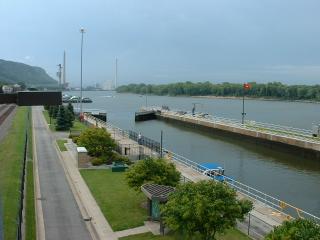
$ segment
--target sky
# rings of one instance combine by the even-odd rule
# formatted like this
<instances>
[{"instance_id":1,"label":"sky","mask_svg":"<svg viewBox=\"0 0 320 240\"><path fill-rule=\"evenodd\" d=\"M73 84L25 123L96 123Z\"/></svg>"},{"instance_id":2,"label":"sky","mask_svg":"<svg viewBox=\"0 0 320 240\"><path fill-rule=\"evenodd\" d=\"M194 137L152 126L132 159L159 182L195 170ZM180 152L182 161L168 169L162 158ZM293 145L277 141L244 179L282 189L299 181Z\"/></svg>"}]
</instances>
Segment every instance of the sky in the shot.
<instances>
[{"instance_id":1,"label":"sky","mask_svg":"<svg viewBox=\"0 0 320 240\"><path fill-rule=\"evenodd\" d=\"M237 82L255 81L260 82L280 81L287 84L318 84L320 79L320 0L170 0L57 0L53 1L43 0L0 0L0 30L0 58L24 63L44 68L50 76L56 78L57 64L62 63L64 49L67 55L67 80L74 86L80 86L80 47L81 39L80 28L84 27L83 76L84 86L113 80L115 73L115 58L118 57L118 84L137 83L164 83L184 81Z\"/></svg>"}]
</instances>

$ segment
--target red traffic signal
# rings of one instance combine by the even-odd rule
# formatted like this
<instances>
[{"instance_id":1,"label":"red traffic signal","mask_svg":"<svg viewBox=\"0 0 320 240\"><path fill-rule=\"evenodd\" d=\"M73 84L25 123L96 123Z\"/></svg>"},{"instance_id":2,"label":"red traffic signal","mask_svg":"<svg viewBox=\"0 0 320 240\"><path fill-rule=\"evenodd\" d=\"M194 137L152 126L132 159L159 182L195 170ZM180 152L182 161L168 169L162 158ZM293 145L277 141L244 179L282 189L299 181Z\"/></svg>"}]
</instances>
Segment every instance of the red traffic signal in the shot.
<instances>
[{"instance_id":1,"label":"red traffic signal","mask_svg":"<svg viewBox=\"0 0 320 240\"><path fill-rule=\"evenodd\" d=\"M244 89L247 90L251 89L251 85L248 83L244 83L243 86Z\"/></svg>"}]
</instances>

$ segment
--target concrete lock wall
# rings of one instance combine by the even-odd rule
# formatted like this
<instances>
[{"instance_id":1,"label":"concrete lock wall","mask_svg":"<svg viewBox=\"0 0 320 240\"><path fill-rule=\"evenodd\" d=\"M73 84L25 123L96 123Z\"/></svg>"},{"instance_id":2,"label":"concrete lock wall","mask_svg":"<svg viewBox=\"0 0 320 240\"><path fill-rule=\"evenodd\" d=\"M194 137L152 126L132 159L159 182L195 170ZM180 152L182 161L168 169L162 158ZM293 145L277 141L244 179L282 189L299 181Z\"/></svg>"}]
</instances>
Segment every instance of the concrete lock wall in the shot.
<instances>
[{"instance_id":1,"label":"concrete lock wall","mask_svg":"<svg viewBox=\"0 0 320 240\"><path fill-rule=\"evenodd\" d=\"M173 116L166 114L161 113L161 115L157 114L157 118L163 120L185 126L191 128L211 133L218 136L229 137L241 141L245 141L251 143L257 144L280 151L285 152L291 154L298 155L305 158L309 158L316 159L320 160L320 145L312 143L306 142L300 140L277 136L266 133L258 132L253 130L237 128L236 127L224 125L216 123L212 123L200 120L186 118L182 116Z\"/></svg>"}]
</instances>

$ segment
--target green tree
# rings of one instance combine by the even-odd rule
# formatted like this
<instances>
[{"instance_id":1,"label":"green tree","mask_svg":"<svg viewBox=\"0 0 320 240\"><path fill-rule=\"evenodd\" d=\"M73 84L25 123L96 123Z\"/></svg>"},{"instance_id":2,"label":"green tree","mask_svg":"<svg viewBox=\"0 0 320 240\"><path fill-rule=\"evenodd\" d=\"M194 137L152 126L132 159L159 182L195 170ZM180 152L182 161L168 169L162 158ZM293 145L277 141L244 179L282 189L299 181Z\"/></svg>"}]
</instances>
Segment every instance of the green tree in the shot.
<instances>
[{"instance_id":1,"label":"green tree","mask_svg":"<svg viewBox=\"0 0 320 240\"><path fill-rule=\"evenodd\" d=\"M73 126L74 116L69 110L68 108L65 108L65 114L67 126L69 127L69 129Z\"/></svg>"},{"instance_id":2,"label":"green tree","mask_svg":"<svg viewBox=\"0 0 320 240\"><path fill-rule=\"evenodd\" d=\"M57 131L62 131L69 130L70 128L70 127L66 118L66 114L65 109L63 105L60 105L59 108L58 113L56 119L57 119L56 123L55 128Z\"/></svg>"},{"instance_id":3,"label":"green tree","mask_svg":"<svg viewBox=\"0 0 320 240\"><path fill-rule=\"evenodd\" d=\"M153 183L162 185L175 186L179 183L180 179L180 172L178 172L173 164L166 161L166 160L162 159L146 158L148 159L141 160L136 163L127 171L126 176L126 180L129 186L139 192L141 186L146 183Z\"/></svg>"},{"instance_id":4,"label":"green tree","mask_svg":"<svg viewBox=\"0 0 320 240\"><path fill-rule=\"evenodd\" d=\"M264 238L267 240L320 240L320 226L318 225L314 222L309 220L303 219L297 219L295 220L290 221L286 221L281 225L280 226L273 228L275 229Z\"/></svg>"},{"instance_id":5,"label":"green tree","mask_svg":"<svg viewBox=\"0 0 320 240\"><path fill-rule=\"evenodd\" d=\"M72 104L69 102L67 106L67 108L72 115L73 117L73 121L75 118L74 109Z\"/></svg>"},{"instance_id":6,"label":"green tree","mask_svg":"<svg viewBox=\"0 0 320 240\"><path fill-rule=\"evenodd\" d=\"M177 187L176 191L171 194L167 203L162 207L161 212L164 223L171 229L177 231L189 237L199 234L201 238L205 240L214 239L217 233L223 234L228 229L236 226L236 220L243 220L245 216L252 208L252 203L248 200L238 200L236 197L236 192L225 184L212 181L201 181L197 183L190 182Z\"/></svg>"},{"instance_id":7,"label":"green tree","mask_svg":"<svg viewBox=\"0 0 320 240\"><path fill-rule=\"evenodd\" d=\"M52 106L52 118L56 119L58 114L59 108L59 106Z\"/></svg>"},{"instance_id":8,"label":"green tree","mask_svg":"<svg viewBox=\"0 0 320 240\"><path fill-rule=\"evenodd\" d=\"M85 147L88 151L89 155L97 157L103 156L108 155L106 156L111 156L112 152L115 148L116 145L114 141L106 130L102 128L89 128L82 132L78 138L77 143L80 147L81 146Z\"/></svg>"}]
</instances>

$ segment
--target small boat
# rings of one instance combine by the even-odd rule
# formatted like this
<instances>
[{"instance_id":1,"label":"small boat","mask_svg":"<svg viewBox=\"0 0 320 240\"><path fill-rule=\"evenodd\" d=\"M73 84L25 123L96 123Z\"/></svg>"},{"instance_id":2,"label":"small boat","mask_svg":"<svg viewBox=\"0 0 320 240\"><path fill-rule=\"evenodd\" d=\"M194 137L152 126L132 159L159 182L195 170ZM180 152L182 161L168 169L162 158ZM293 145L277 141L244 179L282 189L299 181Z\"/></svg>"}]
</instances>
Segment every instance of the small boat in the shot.
<instances>
[{"instance_id":1,"label":"small boat","mask_svg":"<svg viewBox=\"0 0 320 240\"><path fill-rule=\"evenodd\" d=\"M206 175L220 182L229 181L233 181L234 179L224 174L225 172L224 168L215 163L200 163L198 167L204 170L202 174L205 175Z\"/></svg>"},{"instance_id":2,"label":"small boat","mask_svg":"<svg viewBox=\"0 0 320 240\"><path fill-rule=\"evenodd\" d=\"M65 95L65 93L62 97L62 102L64 103L68 103L70 99L70 96L69 95Z\"/></svg>"},{"instance_id":3,"label":"small boat","mask_svg":"<svg viewBox=\"0 0 320 240\"><path fill-rule=\"evenodd\" d=\"M82 100L83 103L92 103L93 101L91 99L87 97L83 97Z\"/></svg>"},{"instance_id":4,"label":"small boat","mask_svg":"<svg viewBox=\"0 0 320 240\"><path fill-rule=\"evenodd\" d=\"M72 96L69 100L69 102L74 103L80 102L80 97L76 96Z\"/></svg>"}]
</instances>

